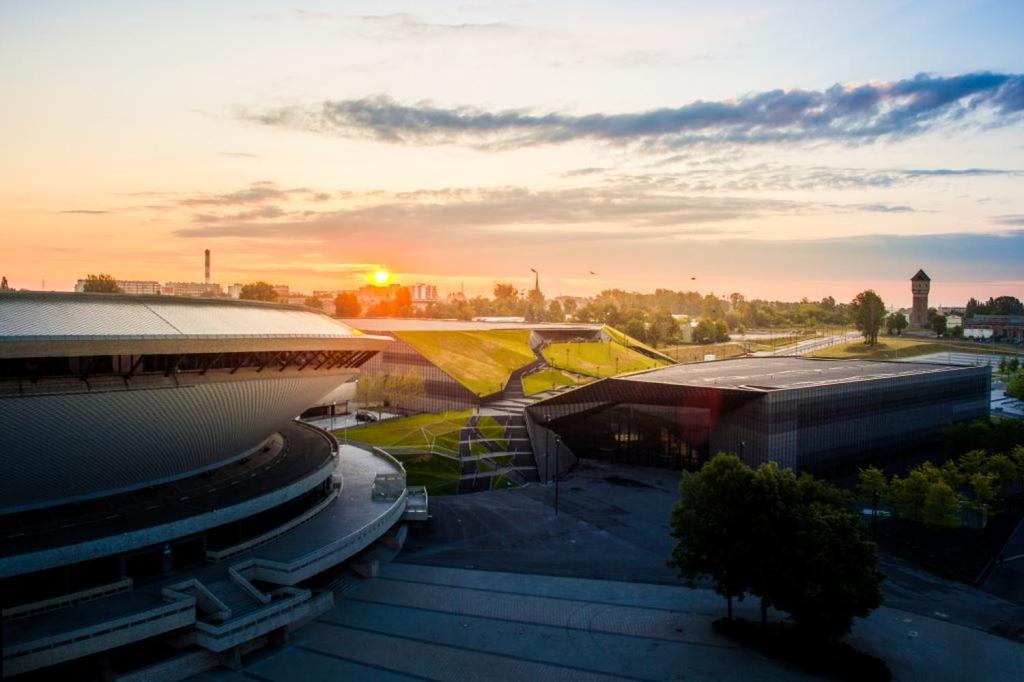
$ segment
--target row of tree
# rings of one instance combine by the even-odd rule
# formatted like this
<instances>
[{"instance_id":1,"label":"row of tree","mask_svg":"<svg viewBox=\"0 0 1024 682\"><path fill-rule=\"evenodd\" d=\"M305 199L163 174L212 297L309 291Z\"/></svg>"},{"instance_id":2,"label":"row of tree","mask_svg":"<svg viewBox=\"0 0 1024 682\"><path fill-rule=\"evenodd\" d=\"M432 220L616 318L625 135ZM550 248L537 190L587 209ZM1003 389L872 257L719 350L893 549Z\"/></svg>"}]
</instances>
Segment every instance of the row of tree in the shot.
<instances>
[{"instance_id":1,"label":"row of tree","mask_svg":"<svg viewBox=\"0 0 1024 682\"><path fill-rule=\"evenodd\" d=\"M771 607L788 613L804 632L835 639L849 631L854 617L864 617L883 602L880 586L884 576L877 570L878 550L856 513L851 511L849 494L806 474L798 476L771 463L752 469L733 455L719 454L696 472L683 473L679 500L670 516L671 529L677 543L668 562L691 580L702 574L711 576L716 591L727 599L730 620L733 599L751 595L760 599L762 623Z\"/></svg>"},{"instance_id":2,"label":"row of tree","mask_svg":"<svg viewBox=\"0 0 1024 682\"><path fill-rule=\"evenodd\" d=\"M992 454L984 450L975 450L937 466L931 462L925 462L910 470L904 478L897 475L887 476L879 468L871 467L860 469L858 487L859 499L872 506L873 518L877 516L879 506L888 506L896 517L942 527L959 527L962 523L962 511L969 511L981 515L983 524L988 513L998 506L1008 493L1024 479L1024 447L1018 446L1007 454Z\"/></svg>"}]
</instances>

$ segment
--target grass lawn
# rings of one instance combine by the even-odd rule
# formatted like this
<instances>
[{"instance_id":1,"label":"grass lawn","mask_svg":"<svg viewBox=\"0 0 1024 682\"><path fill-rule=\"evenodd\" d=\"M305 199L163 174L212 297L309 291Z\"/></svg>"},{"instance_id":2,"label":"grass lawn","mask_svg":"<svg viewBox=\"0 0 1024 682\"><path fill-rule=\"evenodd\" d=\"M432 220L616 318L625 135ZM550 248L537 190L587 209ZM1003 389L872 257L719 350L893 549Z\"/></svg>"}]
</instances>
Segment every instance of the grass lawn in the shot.
<instances>
[{"instance_id":1,"label":"grass lawn","mask_svg":"<svg viewBox=\"0 0 1024 682\"><path fill-rule=\"evenodd\" d=\"M667 365L667 361L654 360L648 357L614 342L569 342L550 344L543 349L543 356L550 366L576 373L598 378L646 369L650 369Z\"/></svg>"},{"instance_id":2,"label":"grass lawn","mask_svg":"<svg viewBox=\"0 0 1024 682\"><path fill-rule=\"evenodd\" d=\"M435 331L397 332L396 336L410 345L435 364L470 390L479 395L485 395L501 390L507 382L511 372L532 362L536 358L529 346L530 330L492 330L488 331Z\"/></svg>"},{"instance_id":3,"label":"grass lawn","mask_svg":"<svg viewBox=\"0 0 1024 682\"><path fill-rule=\"evenodd\" d=\"M429 447L433 442L435 449L457 456L460 432L472 414L470 410L465 411L415 415L410 417L386 420L348 429L346 433L349 440L370 445L385 447L403 446L408 447ZM341 437L344 432L338 431L336 435Z\"/></svg>"},{"instance_id":4,"label":"grass lawn","mask_svg":"<svg viewBox=\"0 0 1024 682\"><path fill-rule=\"evenodd\" d=\"M485 438L496 443L507 450L508 444L505 435L505 427L501 424L492 416L481 416L477 423L477 429ZM484 454L482 453L472 453L475 454Z\"/></svg>"},{"instance_id":5,"label":"grass lawn","mask_svg":"<svg viewBox=\"0 0 1024 682\"><path fill-rule=\"evenodd\" d=\"M453 494L457 492L458 482L461 474L459 461L439 456L427 454L401 455L396 456L406 469L406 484L412 486L424 485L430 495L447 494Z\"/></svg>"},{"instance_id":6,"label":"grass lawn","mask_svg":"<svg viewBox=\"0 0 1024 682\"><path fill-rule=\"evenodd\" d=\"M727 343L696 345L691 344L664 348L659 351L680 363L702 362L705 354L713 354L718 359L736 357L744 354L744 348L740 343Z\"/></svg>"},{"instance_id":7,"label":"grass lawn","mask_svg":"<svg viewBox=\"0 0 1024 682\"><path fill-rule=\"evenodd\" d=\"M549 390L555 387L574 385L576 382L576 378L560 370L551 368L546 368L527 375L521 379L525 396L529 396Z\"/></svg>"},{"instance_id":8,"label":"grass lawn","mask_svg":"<svg viewBox=\"0 0 1024 682\"><path fill-rule=\"evenodd\" d=\"M429 448L432 442L436 451L454 456L458 455L461 428L465 427L473 412L466 411L435 414L425 414L373 423L347 430L347 437L350 441L387 448L392 447ZM424 485L430 495L457 494L462 464L456 459L428 453L402 454L391 453L406 467L408 486ZM486 438L506 447L505 428L493 416L482 416L478 422L478 428ZM479 472L495 471L495 467L512 466L513 455L478 460L476 465ZM469 452L474 455L485 455L488 451L481 442L473 442ZM341 437L344 432L338 431L334 434Z\"/></svg>"},{"instance_id":9,"label":"grass lawn","mask_svg":"<svg viewBox=\"0 0 1024 682\"><path fill-rule=\"evenodd\" d=\"M1012 353L1014 352L987 345L916 338L879 336L878 343L872 346L867 345L861 341L821 349L810 354L816 357L874 359L896 359L949 351L984 354Z\"/></svg>"},{"instance_id":10,"label":"grass lawn","mask_svg":"<svg viewBox=\"0 0 1024 682\"><path fill-rule=\"evenodd\" d=\"M659 356L669 364L672 359L660 351L610 326L604 325L604 331L614 340L620 344L628 348L640 347L649 352Z\"/></svg>"}]
</instances>

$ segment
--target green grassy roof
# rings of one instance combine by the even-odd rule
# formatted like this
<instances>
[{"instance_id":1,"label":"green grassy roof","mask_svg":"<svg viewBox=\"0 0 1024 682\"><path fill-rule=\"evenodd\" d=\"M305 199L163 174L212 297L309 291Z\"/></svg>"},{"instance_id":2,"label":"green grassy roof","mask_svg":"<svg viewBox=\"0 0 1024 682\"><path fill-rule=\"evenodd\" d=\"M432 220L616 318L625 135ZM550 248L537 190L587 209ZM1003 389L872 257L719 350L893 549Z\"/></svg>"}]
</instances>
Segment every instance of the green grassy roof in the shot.
<instances>
[{"instance_id":1,"label":"green grassy roof","mask_svg":"<svg viewBox=\"0 0 1024 682\"><path fill-rule=\"evenodd\" d=\"M530 330L474 330L470 331L409 331L395 332L396 337L412 346L425 357L471 391L481 396L502 390L513 371L532 362L536 357L529 346Z\"/></svg>"},{"instance_id":2,"label":"green grassy roof","mask_svg":"<svg viewBox=\"0 0 1024 682\"><path fill-rule=\"evenodd\" d=\"M664 366L671 363L660 360L655 360L613 341L611 342L570 342L549 344L543 351L544 358L549 365L576 373L598 378Z\"/></svg>"}]
</instances>

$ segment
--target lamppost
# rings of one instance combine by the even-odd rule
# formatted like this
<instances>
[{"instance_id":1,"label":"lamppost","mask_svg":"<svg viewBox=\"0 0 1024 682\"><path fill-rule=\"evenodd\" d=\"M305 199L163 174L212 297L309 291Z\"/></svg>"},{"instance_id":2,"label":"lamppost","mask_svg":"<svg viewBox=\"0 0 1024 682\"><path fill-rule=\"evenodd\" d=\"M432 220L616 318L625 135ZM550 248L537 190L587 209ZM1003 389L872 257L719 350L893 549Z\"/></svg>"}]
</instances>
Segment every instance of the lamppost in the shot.
<instances>
[{"instance_id":1,"label":"lamppost","mask_svg":"<svg viewBox=\"0 0 1024 682\"><path fill-rule=\"evenodd\" d=\"M336 401L332 401L331 410L331 431L334 432L335 428Z\"/></svg>"},{"instance_id":2,"label":"lamppost","mask_svg":"<svg viewBox=\"0 0 1024 682\"><path fill-rule=\"evenodd\" d=\"M554 473L555 495L555 514L557 517L559 510L559 460L560 436L556 435L555 438L555 469Z\"/></svg>"}]
</instances>

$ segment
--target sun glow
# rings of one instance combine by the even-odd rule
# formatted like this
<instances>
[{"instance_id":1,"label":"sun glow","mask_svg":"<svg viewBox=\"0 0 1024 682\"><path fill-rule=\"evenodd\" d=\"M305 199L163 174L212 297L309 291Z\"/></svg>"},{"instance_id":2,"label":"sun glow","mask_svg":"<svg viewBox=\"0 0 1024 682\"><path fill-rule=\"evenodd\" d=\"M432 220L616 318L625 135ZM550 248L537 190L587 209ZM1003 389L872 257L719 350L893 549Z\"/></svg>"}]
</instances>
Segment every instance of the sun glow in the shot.
<instances>
[{"instance_id":1,"label":"sun glow","mask_svg":"<svg viewBox=\"0 0 1024 682\"><path fill-rule=\"evenodd\" d=\"M372 274L372 279L373 283L379 286L384 286L389 282L391 278L391 274L386 270L378 270Z\"/></svg>"}]
</instances>

